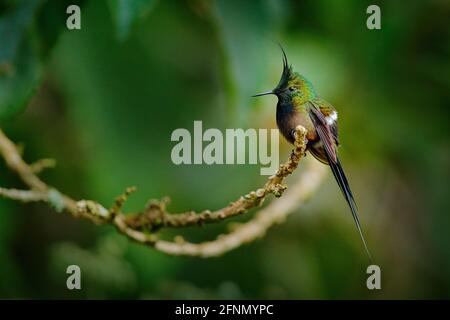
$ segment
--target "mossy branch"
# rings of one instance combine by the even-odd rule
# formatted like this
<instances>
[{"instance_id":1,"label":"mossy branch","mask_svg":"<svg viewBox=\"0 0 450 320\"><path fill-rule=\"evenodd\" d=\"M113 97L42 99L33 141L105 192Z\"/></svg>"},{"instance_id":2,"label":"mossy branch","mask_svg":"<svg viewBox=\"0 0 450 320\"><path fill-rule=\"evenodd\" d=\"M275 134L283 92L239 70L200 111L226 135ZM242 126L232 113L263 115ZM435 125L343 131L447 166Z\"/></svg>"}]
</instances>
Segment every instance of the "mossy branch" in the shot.
<instances>
[{"instance_id":1,"label":"mossy branch","mask_svg":"<svg viewBox=\"0 0 450 320\"><path fill-rule=\"evenodd\" d=\"M171 213L167 210L168 198L159 201L151 200L142 212L127 214L121 211L130 194L136 191L134 187L129 188L121 195L117 197L112 207L108 209L96 201L88 200L75 200L43 182L37 175L43 169L54 165L54 161L46 159L30 165L24 161L16 145L0 130L0 153L9 168L17 173L29 190L23 190L0 188L0 196L10 199L25 202L39 201L48 203L52 207L59 211L65 210L77 218L84 218L98 224L109 224L115 226L119 232L140 243L148 245L157 250L172 255L183 255L207 257L217 256L263 236L272 225L282 222L293 210L315 192L326 172L323 166L312 161L308 168L288 191L283 195L287 188L283 183L284 179L296 169L300 161L304 157L307 143L306 136L306 130L299 125L296 129L296 138L293 151L286 163L281 165L273 176L269 177L266 183L261 187L244 195L224 208L214 211L207 210L200 212L189 211L182 213ZM196 244L185 241L178 235L175 241L168 241L159 239L156 231L162 228L172 227L177 228L221 221L244 213L256 207L260 207L269 194L282 198L274 201L266 207L262 209L248 222L236 228L228 234L219 235L216 240Z\"/></svg>"}]
</instances>

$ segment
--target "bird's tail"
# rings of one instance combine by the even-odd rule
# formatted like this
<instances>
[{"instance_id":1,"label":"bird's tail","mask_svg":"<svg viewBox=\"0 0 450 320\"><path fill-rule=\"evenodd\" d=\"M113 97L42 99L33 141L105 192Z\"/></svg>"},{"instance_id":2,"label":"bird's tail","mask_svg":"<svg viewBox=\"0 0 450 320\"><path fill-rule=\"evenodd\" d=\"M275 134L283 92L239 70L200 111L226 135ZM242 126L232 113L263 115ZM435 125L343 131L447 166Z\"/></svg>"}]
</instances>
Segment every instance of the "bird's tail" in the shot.
<instances>
[{"instance_id":1,"label":"bird's tail","mask_svg":"<svg viewBox=\"0 0 450 320\"><path fill-rule=\"evenodd\" d=\"M334 176L348 204L351 210L352 214L354 220L365 249L370 261L372 261L372 257L368 249L362 230L358 216L355 200L354 200L349 184L339 160L339 159L334 163L333 161L329 161L329 164L332 170Z\"/></svg>"}]
</instances>

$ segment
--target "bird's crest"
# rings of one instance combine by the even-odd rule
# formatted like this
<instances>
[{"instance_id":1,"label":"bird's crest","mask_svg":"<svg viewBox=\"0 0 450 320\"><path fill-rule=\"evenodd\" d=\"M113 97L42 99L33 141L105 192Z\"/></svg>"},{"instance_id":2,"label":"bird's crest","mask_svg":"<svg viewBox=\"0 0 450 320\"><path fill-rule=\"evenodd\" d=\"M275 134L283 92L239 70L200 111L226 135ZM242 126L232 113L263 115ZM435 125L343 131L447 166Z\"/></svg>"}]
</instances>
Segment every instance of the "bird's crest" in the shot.
<instances>
[{"instance_id":1,"label":"bird's crest","mask_svg":"<svg viewBox=\"0 0 450 320\"><path fill-rule=\"evenodd\" d=\"M282 46L280 45L279 45L283 55L283 70L281 78L275 90L274 91L282 90L288 86L289 81L294 79L295 75L292 70L292 66L290 65L289 65L287 57L285 52Z\"/></svg>"},{"instance_id":2,"label":"bird's crest","mask_svg":"<svg viewBox=\"0 0 450 320\"><path fill-rule=\"evenodd\" d=\"M273 94L277 95L279 97L286 97L299 96L302 98L299 102L303 103L310 99L315 98L315 92L313 87L311 83L304 77L298 73L293 71L292 67L289 63L285 52L282 46L279 45L282 52L283 58L283 70L281 78L278 84L275 89L253 95L253 97L256 97ZM295 92L288 92L287 89L291 86L297 89Z\"/></svg>"}]
</instances>

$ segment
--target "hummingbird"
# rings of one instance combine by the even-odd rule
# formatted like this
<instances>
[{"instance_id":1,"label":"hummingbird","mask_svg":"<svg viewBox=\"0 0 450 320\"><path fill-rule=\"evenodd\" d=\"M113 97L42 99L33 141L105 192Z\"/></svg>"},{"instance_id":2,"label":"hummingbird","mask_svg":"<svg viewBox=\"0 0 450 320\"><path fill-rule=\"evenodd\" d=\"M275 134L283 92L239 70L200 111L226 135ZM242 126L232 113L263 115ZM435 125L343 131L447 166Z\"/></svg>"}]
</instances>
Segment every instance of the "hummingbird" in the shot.
<instances>
[{"instance_id":1,"label":"hummingbird","mask_svg":"<svg viewBox=\"0 0 450 320\"><path fill-rule=\"evenodd\" d=\"M319 161L324 164L329 165L336 180L350 209L359 234L369 259L372 260L371 255L368 249L362 230L358 215L356 204L348 181L345 174L338 156L338 148L340 144L338 136L338 114L335 108L329 103L318 96L311 82L302 75L293 71L292 65L288 65L288 60L284 49L280 46L283 57L283 70L281 78L277 86L272 90L254 95L253 97L257 97L267 95L276 95L278 99L276 110L276 120L278 128L286 140L293 144L295 140L295 128L299 125L303 126L307 131L306 137L308 141L306 149L309 152Z\"/></svg>"}]
</instances>

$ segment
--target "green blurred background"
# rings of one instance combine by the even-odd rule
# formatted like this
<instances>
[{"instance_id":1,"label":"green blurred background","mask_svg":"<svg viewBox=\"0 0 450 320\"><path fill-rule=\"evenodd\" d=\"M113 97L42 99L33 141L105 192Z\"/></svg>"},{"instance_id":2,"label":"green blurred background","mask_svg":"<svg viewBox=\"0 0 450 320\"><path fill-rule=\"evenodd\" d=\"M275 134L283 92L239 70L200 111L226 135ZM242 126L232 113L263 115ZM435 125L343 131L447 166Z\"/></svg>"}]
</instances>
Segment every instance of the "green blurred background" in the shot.
<instances>
[{"instance_id":1,"label":"green blurred background","mask_svg":"<svg viewBox=\"0 0 450 320\"><path fill-rule=\"evenodd\" d=\"M282 63L277 41L282 43L293 66L312 81L320 94L340 111L341 155L356 197L368 242L382 271L382 290L374 292L365 288L367 260L349 212L331 173L312 200L290 216L285 223L270 230L266 237L218 258L206 259L168 256L124 239L112 227L98 226L57 213L43 204L22 204L0 198L0 298L237 298L307 299L312 298L450 298L449 96L450 80L450 2L437 0L423 1L274 1L205 1L110 0L106 1L4 0L0 1L0 114L2 130L23 147L27 162L44 157L56 158L58 166L41 174L46 181L76 198L96 199L107 206L130 184L140 188L127 204L126 210L140 210L149 198L172 197L170 211L216 209L264 182L256 165L214 166L174 166L170 159L172 130L182 127L192 130L194 120L203 120L205 128L275 128L275 98L251 99L252 94L273 88L280 76ZM207 240L226 230L226 224L187 229L182 234L191 241ZM82 269L82 291L66 290L66 266L77 263ZM374 3L381 7L382 30L366 29L366 7ZM67 5L80 4L82 30L66 30ZM23 187L19 180L0 162L0 187ZM290 147L282 140L280 154L282 161L290 154ZM170 238L176 234L171 230L163 235ZM234 220L246 221L252 213Z\"/></svg>"}]
</instances>

